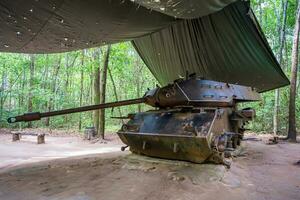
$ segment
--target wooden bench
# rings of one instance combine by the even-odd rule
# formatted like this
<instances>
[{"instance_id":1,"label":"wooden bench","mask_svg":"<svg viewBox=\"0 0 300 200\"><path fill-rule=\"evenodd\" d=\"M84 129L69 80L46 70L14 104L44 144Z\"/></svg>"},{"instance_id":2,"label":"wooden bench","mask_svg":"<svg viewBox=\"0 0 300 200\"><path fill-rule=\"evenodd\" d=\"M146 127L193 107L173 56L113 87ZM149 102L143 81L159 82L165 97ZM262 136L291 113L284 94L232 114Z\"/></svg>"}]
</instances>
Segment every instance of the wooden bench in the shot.
<instances>
[{"instance_id":1,"label":"wooden bench","mask_svg":"<svg viewBox=\"0 0 300 200\"><path fill-rule=\"evenodd\" d=\"M24 135L37 136L37 144L44 144L45 142L45 134L43 133L37 133L39 134L33 133L17 132L11 132L12 134L12 140L13 142L17 141L21 141L20 140L23 134Z\"/></svg>"}]
</instances>

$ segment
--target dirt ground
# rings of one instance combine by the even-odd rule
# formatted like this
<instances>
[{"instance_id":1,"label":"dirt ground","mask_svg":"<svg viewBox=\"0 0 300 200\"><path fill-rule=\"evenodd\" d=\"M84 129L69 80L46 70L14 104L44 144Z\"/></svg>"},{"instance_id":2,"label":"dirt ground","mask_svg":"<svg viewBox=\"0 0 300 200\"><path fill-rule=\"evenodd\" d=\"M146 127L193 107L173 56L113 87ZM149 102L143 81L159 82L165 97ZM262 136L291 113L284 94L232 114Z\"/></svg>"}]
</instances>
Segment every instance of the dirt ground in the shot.
<instances>
[{"instance_id":1,"label":"dirt ground","mask_svg":"<svg viewBox=\"0 0 300 200\"><path fill-rule=\"evenodd\" d=\"M76 134L66 135L65 132L56 132L49 134L45 135L45 140L46 144L37 145L37 137L35 136L26 135L22 136L20 141L16 142L12 142L12 136L8 130L4 129L0 129L0 173L15 166L28 163L38 162L46 160L50 160L75 156L95 154L111 152L116 152L120 151L121 146L123 145L116 134L108 134L105 142L96 142L92 143L88 140L84 140ZM36 133L45 132L45 130L27 130L23 132L30 133Z\"/></svg>"},{"instance_id":2,"label":"dirt ground","mask_svg":"<svg viewBox=\"0 0 300 200\"><path fill-rule=\"evenodd\" d=\"M170 161L133 155L128 151L120 152L118 148L122 145L115 135L111 136L109 141L105 144L101 143L91 144L75 137L46 137L47 144L41 145L36 144L34 138L24 138L19 142L11 142L11 135L0 135L0 200L58 200L62 199L71 200L121 200L125 199L172 200L226 199L235 200L242 199L269 200L300 200L300 164L296 163L300 161L300 144L281 143L274 145L265 145L265 137L258 137L251 135L246 136L249 140L244 141L242 153L237 157L233 158L231 168L227 170L223 165L204 164L200 165L186 162Z\"/></svg>"}]
</instances>

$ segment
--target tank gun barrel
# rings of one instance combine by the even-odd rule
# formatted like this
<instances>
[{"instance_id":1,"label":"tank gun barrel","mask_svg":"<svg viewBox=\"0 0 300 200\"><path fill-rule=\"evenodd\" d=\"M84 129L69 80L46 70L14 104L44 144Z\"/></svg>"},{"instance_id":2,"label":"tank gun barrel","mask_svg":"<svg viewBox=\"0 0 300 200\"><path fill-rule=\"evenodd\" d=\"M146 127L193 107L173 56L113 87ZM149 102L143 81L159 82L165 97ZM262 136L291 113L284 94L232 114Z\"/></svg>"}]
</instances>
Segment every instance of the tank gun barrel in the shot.
<instances>
[{"instance_id":1,"label":"tank gun barrel","mask_svg":"<svg viewBox=\"0 0 300 200\"><path fill-rule=\"evenodd\" d=\"M138 99L134 99L121 101L106 103L93 105L67 109L54 111L48 112L41 112L43 113L38 112L30 113L26 113L22 115L11 117L7 119L8 123L22 122L26 122L39 120L42 118L55 116L69 114L73 113L89 111L101 109L116 107L128 105L143 103L145 102L145 98L136 98Z\"/></svg>"}]
</instances>

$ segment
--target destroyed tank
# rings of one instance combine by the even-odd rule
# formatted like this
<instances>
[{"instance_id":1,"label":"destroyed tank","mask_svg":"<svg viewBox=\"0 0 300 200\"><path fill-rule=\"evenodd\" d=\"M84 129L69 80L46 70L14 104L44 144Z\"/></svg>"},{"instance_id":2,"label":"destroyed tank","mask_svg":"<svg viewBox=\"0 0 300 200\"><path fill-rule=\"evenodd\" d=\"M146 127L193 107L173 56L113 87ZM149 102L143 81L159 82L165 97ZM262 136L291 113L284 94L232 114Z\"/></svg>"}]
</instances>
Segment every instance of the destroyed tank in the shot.
<instances>
[{"instance_id":1,"label":"destroyed tank","mask_svg":"<svg viewBox=\"0 0 300 200\"><path fill-rule=\"evenodd\" d=\"M193 74L185 79L179 79L164 87L158 87L152 90L148 90L142 98L128 100L82 107L42 113L27 113L23 115L9 118L7 122L11 123L23 121L29 121L40 120L41 118L93 110L141 103L145 103L153 107L153 110L128 115L128 120L117 133L121 140L126 146L122 147L122 151L129 147L130 151L134 153L160 158L188 161L196 163L210 162L224 164L228 164L225 160L226 154L235 150L241 143L245 129L245 124L254 118L255 112L252 108L247 108L239 110L237 104L243 102L257 101L260 100L260 95L254 88L250 87L196 78Z\"/></svg>"}]
</instances>

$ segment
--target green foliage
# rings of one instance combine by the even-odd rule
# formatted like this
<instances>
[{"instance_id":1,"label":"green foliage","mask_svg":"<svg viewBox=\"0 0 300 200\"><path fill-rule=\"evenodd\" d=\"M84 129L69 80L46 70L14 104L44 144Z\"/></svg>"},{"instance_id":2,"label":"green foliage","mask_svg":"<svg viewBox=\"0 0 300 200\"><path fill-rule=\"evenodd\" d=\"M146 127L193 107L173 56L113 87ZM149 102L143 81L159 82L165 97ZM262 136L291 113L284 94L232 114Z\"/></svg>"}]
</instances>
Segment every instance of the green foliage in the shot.
<instances>
[{"instance_id":1,"label":"green foliage","mask_svg":"<svg viewBox=\"0 0 300 200\"><path fill-rule=\"evenodd\" d=\"M1 127L18 127L18 124L8 125L5 120L10 116L21 114L28 111L28 101L29 91L33 96L33 111L49 111L49 102L52 102L51 110L61 109L80 106L79 98L82 91L83 101L82 106L93 104L93 74L96 65L100 65L100 70L102 66L104 48L84 50L84 54L80 51L59 54L39 55L35 55L34 87L30 91L29 81L30 67L30 55L1 53L0 56L0 97L2 104L0 112L0 123ZM144 91L155 86L156 81L139 57L130 43L113 44L110 58L109 67L115 83L119 101L142 96ZM82 119L82 127L93 126L92 113L87 112L51 118L50 123L50 128L77 128L80 115ZM119 114L116 109L106 111L106 122L108 131L115 131L120 125L120 120L111 119L112 116L119 116ZM116 101L113 89L112 81L108 75L106 100L107 102ZM131 112L136 112L138 106L134 105L121 108L122 115L126 115ZM35 127L45 127L45 120L33 123ZM83 71L83 91L80 90L81 78L81 71ZM95 56L96 50L101 52L100 57ZM137 85L139 85L139 90L141 93L137 95ZM141 105L142 109L146 109L146 105ZM24 123L20 125L24 127L28 125Z\"/></svg>"},{"instance_id":2,"label":"green foliage","mask_svg":"<svg viewBox=\"0 0 300 200\"><path fill-rule=\"evenodd\" d=\"M282 22L282 6L283 0L252 0L251 3L256 16L267 39L275 55L276 55L279 50L279 39L280 37L279 28ZM273 124L274 100L274 91L270 91L262 94L262 102L252 103L248 105L256 109L257 117L251 124L250 127L256 131L267 132L272 132ZM285 44L284 42L283 63L282 68L286 75L290 78L291 57L294 23L295 25L295 14L297 7L298 0L289 0L287 10L286 39ZM289 86L280 89L280 99L279 106L280 104L279 115L279 130L282 134L286 134L288 127L288 115L289 93ZM299 92L298 91L296 103L297 108L296 112L297 118L300 119L300 111ZM300 120L297 121L297 127L300 127ZM298 90L300 89L298 80Z\"/></svg>"}]
</instances>

